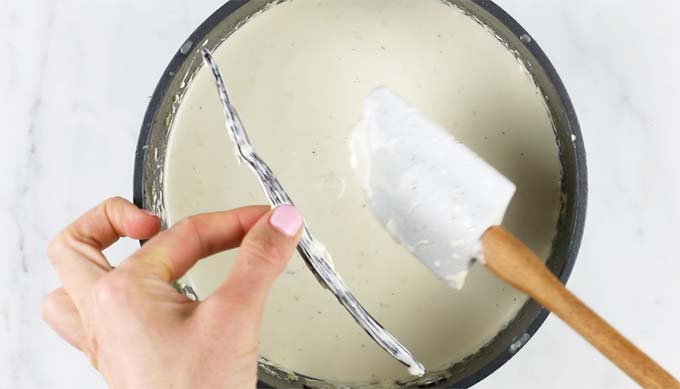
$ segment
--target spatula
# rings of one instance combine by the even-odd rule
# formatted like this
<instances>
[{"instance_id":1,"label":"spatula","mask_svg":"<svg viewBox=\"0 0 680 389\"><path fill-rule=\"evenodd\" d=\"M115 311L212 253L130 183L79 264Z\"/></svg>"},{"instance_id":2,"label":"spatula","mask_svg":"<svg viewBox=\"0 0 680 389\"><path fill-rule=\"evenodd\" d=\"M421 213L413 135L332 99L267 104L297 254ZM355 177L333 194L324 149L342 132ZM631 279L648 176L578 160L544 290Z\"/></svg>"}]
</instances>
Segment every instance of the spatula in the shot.
<instances>
[{"instance_id":1,"label":"spatula","mask_svg":"<svg viewBox=\"0 0 680 389\"><path fill-rule=\"evenodd\" d=\"M372 91L366 100L364 119L352 135L352 163L359 175L371 210L393 238L409 250L436 275L452 287L461 289L470 264L476 259L506 283L525 293L554 313L639 384L646 388L680 388L680 383L654 361L641 351L565 288L530 249L499 225L516 188L511 182L473 152L457 141L446 131L423 117L389 89L383 87Z\"/></svg>"}]
</instances>

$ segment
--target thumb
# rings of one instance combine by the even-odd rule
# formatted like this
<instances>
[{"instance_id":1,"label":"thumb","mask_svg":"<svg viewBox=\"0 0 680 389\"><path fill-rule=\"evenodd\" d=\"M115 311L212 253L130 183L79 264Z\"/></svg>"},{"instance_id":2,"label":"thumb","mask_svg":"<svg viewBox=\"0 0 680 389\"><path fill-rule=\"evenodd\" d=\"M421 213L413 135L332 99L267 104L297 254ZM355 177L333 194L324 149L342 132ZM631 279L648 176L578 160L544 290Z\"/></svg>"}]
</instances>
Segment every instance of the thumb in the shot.
<instances>
[{"instance_id":1,"label":"thumb","mask_svg":"<svg viewBox=\"0 0 680 389\"><path fill-rule=\"evenodd\" d=\"M282 273L298 242L303 222L303 217L293 205L281 205L267 213L254 225L243 239L235 262L227 278L211 297L232 306L237 305L242 309L246 311L254 310L261 311L268 293L275 279Z\"/></svg>"}]
</instances>

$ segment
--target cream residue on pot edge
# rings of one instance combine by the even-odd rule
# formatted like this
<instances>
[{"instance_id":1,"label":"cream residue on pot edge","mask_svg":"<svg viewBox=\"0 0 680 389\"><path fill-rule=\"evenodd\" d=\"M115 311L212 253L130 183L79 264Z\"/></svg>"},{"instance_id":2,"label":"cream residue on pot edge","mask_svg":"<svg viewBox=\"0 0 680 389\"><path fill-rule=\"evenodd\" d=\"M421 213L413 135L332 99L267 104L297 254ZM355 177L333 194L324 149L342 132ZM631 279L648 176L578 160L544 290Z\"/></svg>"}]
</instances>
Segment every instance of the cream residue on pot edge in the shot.
<instances>
[{"instance_id":1,"label":"cream residue on pot edge","mask_svg":"<svg viewBox=\"0 0 680 389\"><path fill-rule=\"evenodd\" d=\"M493 35L459 10L436 0L292 0L280 4L251 19L224 42L215 53L236 106L254 146L273 169L317 235L333 255L335 266L356 296L372 314L433 371L447 366L477 351L513 318L526 299L478 265L472 267L462 291L450 290L389 236L365 205L361 187L348 161L348 137L361 116L364 98L374 87L387 84L442 127L453 129L456 137L515 183L518 189L503 224L542 256L547 258L554 234L560 199L560 170L557 146L542 96L518 61ZM269 295L261 330L260 353L269 360L292 371L325 380L352 382L383 381L409 377L405 369L376 346L311 274L296 254ZM211 75L202 68L188 87L173 124L166 164L165 193L169 224L196 213L267 202L250 170L236 164ZM201 261L189 274L199 297L205 298L228 273L235 251Z\"/></svg>"}]
</instances>

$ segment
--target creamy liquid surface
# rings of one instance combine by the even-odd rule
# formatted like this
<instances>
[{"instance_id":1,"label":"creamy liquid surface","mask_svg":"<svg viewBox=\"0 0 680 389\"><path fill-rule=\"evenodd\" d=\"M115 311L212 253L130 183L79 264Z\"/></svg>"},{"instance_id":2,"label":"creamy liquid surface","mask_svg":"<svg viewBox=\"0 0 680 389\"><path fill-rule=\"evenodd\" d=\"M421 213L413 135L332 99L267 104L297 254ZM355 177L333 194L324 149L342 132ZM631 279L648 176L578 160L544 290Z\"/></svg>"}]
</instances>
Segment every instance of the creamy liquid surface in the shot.
<instances>
[{"instance_id":1,"label":"creamy liquid surface","mask_svg":"<svg viewBox=\"0 0 680 389\"><path fill-rule=\"evenodd\" d=\"M502 283L478 263L472 267L462 291L449 289L403 248L393 241L367 208L361 186L349 162L348 136L361 118L364 98L376 86L388 85L422 113L453 134L517 185L517 190L503 224L544 258L549 255L560 206L560 169L557 145L543 99L521 63L489 32L459 10L436 0L290 0L257 15L230 36L215 53L234 103L257 152L271 166L317 236L333 255L336 268L361 303L432 371L444 368L475 352L494 337L515 316L527 297ZM389 381L408 377L408 371L371 341L327 290L323 290L297 253L270 293L261 330L259 353L279 366L318 379L347 382ZM211 74L203 67L189 86L172 126L166 163L165 194L169 224L193 214L267 202L249 168L237 165ZM206 298L225 277L235 256L234 250L202 261L188 273L199 297Z\"/></svg>"}]
</instances>

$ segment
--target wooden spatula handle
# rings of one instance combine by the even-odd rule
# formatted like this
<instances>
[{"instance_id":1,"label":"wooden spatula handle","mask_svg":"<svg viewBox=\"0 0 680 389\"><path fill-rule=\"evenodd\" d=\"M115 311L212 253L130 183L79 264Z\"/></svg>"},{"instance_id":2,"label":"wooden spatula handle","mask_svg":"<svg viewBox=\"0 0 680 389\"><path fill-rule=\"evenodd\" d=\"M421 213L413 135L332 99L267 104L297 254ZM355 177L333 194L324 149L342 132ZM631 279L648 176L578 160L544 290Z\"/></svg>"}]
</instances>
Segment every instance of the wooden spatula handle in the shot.
<instances>
[{"instance_id":1,"label":"wooden spatula handle","mask_svg":"<svg viewBox=\"0 0 680 389\"><path fill-rule=\"evenodd\" d=\"M482 243L485 265L500 278L515 288L527 294L558 316L622 370L644 388L680 388L680 383L654 361L624 337L564 287L564 286L527 246L501 227L492 227L482 236Z\"/></svg>"}]
</instances>

